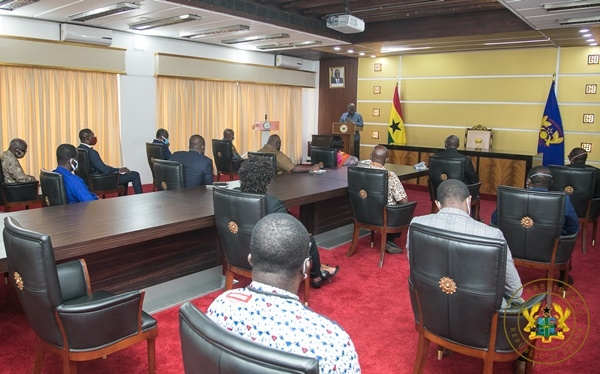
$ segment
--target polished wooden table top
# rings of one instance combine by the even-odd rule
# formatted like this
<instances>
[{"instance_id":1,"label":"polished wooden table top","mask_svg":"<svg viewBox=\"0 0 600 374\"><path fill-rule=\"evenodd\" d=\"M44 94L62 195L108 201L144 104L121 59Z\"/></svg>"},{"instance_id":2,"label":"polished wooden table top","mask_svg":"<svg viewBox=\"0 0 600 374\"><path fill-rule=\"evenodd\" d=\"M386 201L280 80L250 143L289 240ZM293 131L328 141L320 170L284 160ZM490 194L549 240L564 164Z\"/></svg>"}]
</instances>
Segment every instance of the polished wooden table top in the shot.
<instances>
[{"instance_id":1,"label":"polished wooden table top","mask_svg":"<svg viewBox=\"0 0 600 374\"><path fill-rule=\"evenodd\" d=\"M78 256L198 229L214 226L214 214L211 188L199 187L165 191L105 199L90 202L5 213L16 219L22 227L49 235L52 241L56 259L61 260ZM269 187L268 193L282 200L287 207L310 204L347 194L347 167L339 167L320 175L298 174L278 175ZM414 167L410 166L396 165L386 165L398 174L401 179L413 178ZM0 244L0 272L7 271L3 240Z\"/></svg>"}]
</instances>

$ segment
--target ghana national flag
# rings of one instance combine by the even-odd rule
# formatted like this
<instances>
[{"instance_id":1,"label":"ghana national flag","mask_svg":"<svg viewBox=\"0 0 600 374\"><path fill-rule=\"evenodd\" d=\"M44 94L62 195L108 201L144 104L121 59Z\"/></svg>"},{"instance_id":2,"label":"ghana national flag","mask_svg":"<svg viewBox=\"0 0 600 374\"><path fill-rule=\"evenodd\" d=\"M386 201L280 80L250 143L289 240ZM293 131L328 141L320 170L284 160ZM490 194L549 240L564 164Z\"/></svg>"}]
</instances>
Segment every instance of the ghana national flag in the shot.
<instances>
[{"instance_id":1,"label":"ghana national flag","mask_svg":"<svg viewBox=\"0 0 600 374\"><path fill-rule=\"evenodd\" d=\"M399 145L406 145L406 136L404 124L402 116L401 108L398 90L398 85L397 83L394 92L393 100L390 114L388 130L388 144Z\"/></svg>"}]
</instances>

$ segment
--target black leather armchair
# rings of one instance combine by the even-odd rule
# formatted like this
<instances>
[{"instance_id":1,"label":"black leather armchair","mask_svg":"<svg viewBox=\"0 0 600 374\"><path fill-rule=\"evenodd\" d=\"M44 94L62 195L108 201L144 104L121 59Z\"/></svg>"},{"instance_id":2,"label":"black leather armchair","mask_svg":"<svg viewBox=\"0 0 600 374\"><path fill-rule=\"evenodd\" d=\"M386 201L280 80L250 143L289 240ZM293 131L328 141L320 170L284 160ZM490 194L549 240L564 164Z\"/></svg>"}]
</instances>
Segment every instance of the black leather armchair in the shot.
<instances>
[{"instance_id":1,"label":"black leather armchair","mask_svg":"<svg viewBox=\"0 0 600 374\"><path fill-rule=\"evenodd\" d=\"M156 186L158 190L166 190L184 188L185 186L184 182L183 167L181 163L174 161L162 160L156 159L153 166Z\"/></svg>"},{"instance_id":2,"label":"black leather armchair","mask_svg":"<svg viewBox=\"0 0 600 374\"><path fill-rule=\"evenodd\" d=\"M163 145L156 143L152 143L146 142L146 150L147 160L152 174L153 180L153 190L156 191L157 185L155 178L155 174L153 165L155 160L165 160L166 158L165 150Z\"/></svg>"},{"instance_id":3,"label":"black leather armchair","mask_svg":"<svg viewBox=\"0 0 600 374\"><path fill-rule=\"evenodd\" d=\"M518 307L502 308L505 285L507 246L505 241L453 232L413 223L409 232L410 247L409 260L409 291L419 337L414 373L421 373L424 367L430 341L437 344L439 359L443 348L484 360L484 373L492 373L494 361L513 361L527 350L527 358L532 359L535 349L533 345L525 343L520 334L509 341L505 331L518 330L527 324ZM543 302L544 294L528 301L525 306L530 308L534 303ZM531 371L532 363L527 361L526 373Z\"/></svg>"},{"instance_id":4,"label":"black leather armchair","mask_svg":"<svg viewBox=\"0 0 600 374\"><path fill-rule=\"evenodd\" d=\"M275 176L277 173L277 164L276 155L268 153L256 152L248 152L248 157L265 157L271 161L273 165L275 173Z\"/></svg>"},{"instance_id":5,"label":"black leather armchair","mask_svg":"<svg viewBox=\"0 0 600 374\"><path fill-rule=\"evenodd\" d=\"M252 268L248 261L248 255L250 251L250 238L255 225L260 219L266 215L266 195L243 192L235 190L213 187L213 201L215 222L223 248L227 268L225 290L231 290L235 274L248 278L252 278ZM308 306L310 279L305 279L304 302Z\"/></svg>"},{"instance_id":6,"label":"black leather armchair","mask_svg":"<svg viewBox=\"0 0 600 374\"><path fill-rule=\"evenodd\" d=\"M92 192L93 192L100 197L103 198L108 194L116 194L119 196L126 195L126 191L125 187L119 184L119 179L120 175L118 172L107 174L91 174L91 165L88 151L83 149L77 149L78 153L78 169L74 172L84 180Z\"/></svg>"},{"instance_id":7,"label":"black leather armchair","mask_svg":"<svg viewBox=\"0 0 600 374\"><path fill-rule=\"evenodd\" d=\"M221 174L229 176L229 181L233 180L238 171L241 164L242 160L234 160L233 157L232 142L223 140L213 139L212 141L213 157L216 165L217 173L217 181L220 181Z\"/></svg>"},{"instance_id":8,"label":"black leather armchair","mask_svg":"<svg viewBox=\"0 0 600 374\"><path fill-rule=\"evenodd\" d=\"M499 186L498 191L497 207L498 221L498 228L502 231L510 249L515 264L531 268L546 270L546 277L550 279L554 277L555 270L563 271L562 281L568 282L571 256L578 235L561 236L564 216L565 193L536 191L505 186Z\"/></svg>"},{"instance_id":9,"label":"black leather armchair","mask_svg":"<svg viewBox=\"0 0 600 374\"><path fill-rule=\"evenodd\" d=\"M238 336L217 325L191 303L187 302L180 307L179 319L180 323L180 332L184 370L186 374L204 373L217 374L262 374L295 373L319 374L319 364L317 358L305 357L264 346Z\"/></svg>"},{"instance_id":10,"label":"black leather armchair","mask_svg":"<svg viewBox=\"0 0 600 374\"><path fill-rule=\"evenodd\" d=\"M595 170L590 168L573 168L565 166L549 166L553 177L553 182L549 189L552 191L559 191L564 192L569 196L572 203L579 218L582 243L582 251L586 254L587 238L587 229L588 223L593 222L593 218L590 216L591 212L591 206L595 184Z\"/></svg>"},{"instance_id":11,"label":"black leather armchair","mask_svg":"<svg viewBox=\"0 0 600 374\"><path fill-rule=\"evenodd\" d=\"M64 205L68 203L66 191L62 174L44 170L42 170L40 174L40 181L42 192L43 200L46 206Z\"/></svg>"},{"instance_id":12,"label":"black leather armchair","mask_svg":"<svg viewBox=\"0 0 600 374\"><path fill-rule=\"evenodd\" d=\"M388 170L371 169L358 166L349 166L348 171L348 191L354 218L354 230L352 243L347 256L351 256L357 247L360 229L364 228L371 231L371 247L373 247L374 239L374 231L381 232L380 256L379 267L383 266L387 233L398 233L406 230L413 216L416 202L411 202L400 205L388 206Z\"/></svg>"},{"instance_id":13,"label":"black leather armchair","mask_svg":"<svg viewBox=\"0 0 600 374\"><path fill-rule=\"evenodd\" d=\"M3 207L5 212L11 211L13 207L24 207L28 210L31 205L43 205L42 201L38 197L38 192L39 182L5 183L2 168L0 164L0 203Z\"/></svg>"},{"instance_id":14,"label":"black leather armchair","mask_svg":"<svg viewBox=\"0 0 600 374\"><path fill-rule=\"evenodd\" d=\"M15 290L29 322L37 336L34 373L41 373L45 352L49 351L62 357L64 373L76 373L77 361L85 361L102 357L139 342L146 341L148 346L149 373L155 373L155 340L158 334L157 320L142 311L144 291L135 291L114 295L106 291L92 292L86 266L84 260L78 260L56 265L50 238L46 235L23 229L14 218L8 217L4 219L5 228L3 234L10 276L14 282Z\"/></svg>"},{"instance_id":15,"label":"black leather armchair","mask_svg":"<svg viewBox=\"0 0 600 374\"><path fill-rule=\"evenodd\" d=\"M331 148L311 147L311 164L317 164L322 162L325 168L337 168L337 149Z\"/></svg>"},{"instance_id":16,"label":"black leather armchair","mask_svg":"<svg viewBox=\"0 0 600 374\"><path fill-rule=\"evenodd\" d=\"M442 182L448 179L453 179L464 180L464 164L462 159L442 158L431 157L429 160L429 176L428 185L430 194L431 206L431 212L433 213L437 212L437 207L435 203L437 199L437 189ZM467 185L471 196L471 216L478 221L480 218L480 195L479 191L481 186L481 182L475 184Z\"/></svg>"}]
</instances>

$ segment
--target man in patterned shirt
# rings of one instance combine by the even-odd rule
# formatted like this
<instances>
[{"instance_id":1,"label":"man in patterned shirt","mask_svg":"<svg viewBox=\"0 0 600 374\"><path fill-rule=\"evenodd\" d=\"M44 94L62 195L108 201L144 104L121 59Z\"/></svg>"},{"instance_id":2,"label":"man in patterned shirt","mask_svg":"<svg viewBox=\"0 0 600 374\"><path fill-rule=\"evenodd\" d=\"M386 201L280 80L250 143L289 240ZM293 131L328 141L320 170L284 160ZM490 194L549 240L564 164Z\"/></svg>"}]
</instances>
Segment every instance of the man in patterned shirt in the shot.
<instances>
[{"instance_id":1,"label":"man in patterned shirt","mask_svg":"<svg viewBox=\"0 0 600 374\"><path fill-rule=\"evenodd\" d=\"M310 269L309 248L309 235L303 225L291 215L284 213L274 213L266 216L257 223L251 236L249 261L252 266L252 283L246 288L230 290L217 297L209 307L206 314L212 320L219 325L237 335L260 344L291 353L318 359L320 373L361 373L356 351L353 343L348 334L336 323L310 310L299 299L296 293L302 280L306 278Z\"/></svg>"},{"instance_id":2,"label":"man in patterned shirt","mask_svg":"<svg viewBox=\"0 0 600 374\"><path fill-rule=\"evenodd\" d=\"M27 143L23 140L19 138L14 138L9 145L9 149L0 155L0 161L2 165L2 171L4 178L4 183L10 183L31 182L36 181L36 177L25 174L20 164L19 159L23 158L27 151Z\"/></svg>"},{"instance_id":3,"label":"man in patterned shirt","mask_svg":"<svg viewBox=\"0 0 600 374\"><path fill-rule=\"evenodd\" d=\"M401 182L397 176L393 171L388 171L388 201L387 205L391 205L404 204L408 202L408 198ZM365 167L368 167L374 169L386 170L384 166L388 159L388 149L382 145L378 145L373 148L370 157L371 163ZM386 247L386 251L392 254L397 254L402 253L402 249L394 241L394 239L399 238L402 233L388 233L386 239L387 240Z\"/></svg>"},{"instance_id":4,"label":"man in patterned shirt","mask_svg":"<svg viewBox=\"0 0 600 374\"><path fill-rule=\"evenodd\" d=\"M471 197L468 189L464 183L458 180L448 179L440 184L438 188L437 195L438 200L435 202L439 210L439 213L415 217L412 219L411 224L414 222L441 229L462 233L490 238L504 239L503 233L499 229L489 226L470 217ZM511 254L510 249L507 249L505 289L503 307L507 305L507 300L520 298L522 293L522 284ZM412 250L418 250L418 248L410 248L409 243L407 238L407 244L408 256Z\"/></svg>"}]
</instances>

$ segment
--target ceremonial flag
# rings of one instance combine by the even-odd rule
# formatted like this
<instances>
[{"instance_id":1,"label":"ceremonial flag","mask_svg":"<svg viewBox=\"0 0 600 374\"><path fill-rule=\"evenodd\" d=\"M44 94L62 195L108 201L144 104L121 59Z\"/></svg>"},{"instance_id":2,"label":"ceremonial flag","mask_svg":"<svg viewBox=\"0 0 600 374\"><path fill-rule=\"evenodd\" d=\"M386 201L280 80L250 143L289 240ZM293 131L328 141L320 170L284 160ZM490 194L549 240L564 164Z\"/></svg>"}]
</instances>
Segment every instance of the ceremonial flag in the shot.
<instances>
[{"instance_id":1,"label":"ceremonial flag","mask_svg":"<svg viewBox=\"0 0 600 374\"><path fill-rule=\"evenodd\" d=\"M538 152L543 153L543 165L564 165L564 136L563 127L555 92L555 83L553 80L548 96L542 119L538 142Z\"/></svg>"},{"instance_id":2,"label":"ceremonial flag","mask_svg":"<svg viewBox=\"0 0 600 374\"><path fill-rule=\"evenodd\" d=\"M400 102L398 90L398 84L396 84L393 99L392 106L390 114L388 132L388 144L401 145L406 145L406 136L404 124L402 117L401 107Z\"/></svg>"}]
</instances>

